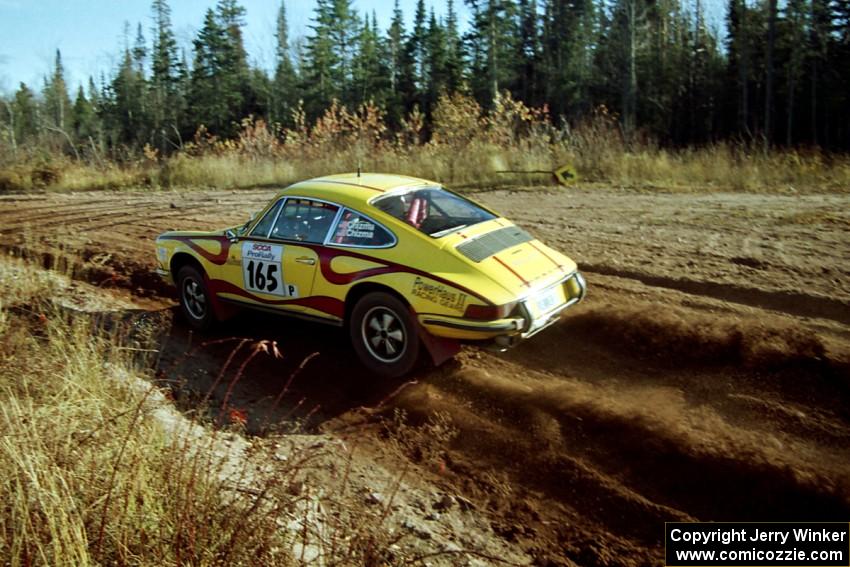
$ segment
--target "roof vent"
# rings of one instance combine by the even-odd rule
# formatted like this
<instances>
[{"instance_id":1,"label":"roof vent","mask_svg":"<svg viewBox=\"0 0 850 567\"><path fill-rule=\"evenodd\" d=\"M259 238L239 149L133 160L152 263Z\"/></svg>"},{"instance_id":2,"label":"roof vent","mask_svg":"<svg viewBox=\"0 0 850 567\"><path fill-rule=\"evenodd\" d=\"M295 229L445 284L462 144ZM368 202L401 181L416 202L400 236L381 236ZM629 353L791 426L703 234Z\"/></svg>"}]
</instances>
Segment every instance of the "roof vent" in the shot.
<instances>
[{"instance_id":1,"label":"roof vent","mask_svg":"<svg viewBox=\"0 0 850 567\"><path fill-rule=\"evenodd\" d=\"M456 250L474 262L480 262L485 259L504 250L523 243L533 240L532 236L522 229L516 226L510 226L489 232L473 239L465 241L456 247Z\"/></svg>"}]
</instances>

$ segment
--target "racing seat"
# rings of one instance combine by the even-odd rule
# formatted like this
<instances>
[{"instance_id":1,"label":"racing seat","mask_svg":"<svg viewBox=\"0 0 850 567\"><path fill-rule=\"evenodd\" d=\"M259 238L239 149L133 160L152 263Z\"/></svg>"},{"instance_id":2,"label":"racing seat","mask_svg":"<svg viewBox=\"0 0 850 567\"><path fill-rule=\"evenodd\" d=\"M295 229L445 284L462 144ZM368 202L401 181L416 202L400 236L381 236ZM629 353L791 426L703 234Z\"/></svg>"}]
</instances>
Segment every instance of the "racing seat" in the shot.
<instances>
[{"instance_id":1,"label":"racing seat","mask_svg":"<svg viewBox=\"0 0 850 567\"><path fill-rule=\"evenodd\" d=\"M428 204L425 198L419 197L415 197L407 213L407 222L418 229L420 228L422 223L427 217L427 208Z\"/></svg>"}]
</instances>

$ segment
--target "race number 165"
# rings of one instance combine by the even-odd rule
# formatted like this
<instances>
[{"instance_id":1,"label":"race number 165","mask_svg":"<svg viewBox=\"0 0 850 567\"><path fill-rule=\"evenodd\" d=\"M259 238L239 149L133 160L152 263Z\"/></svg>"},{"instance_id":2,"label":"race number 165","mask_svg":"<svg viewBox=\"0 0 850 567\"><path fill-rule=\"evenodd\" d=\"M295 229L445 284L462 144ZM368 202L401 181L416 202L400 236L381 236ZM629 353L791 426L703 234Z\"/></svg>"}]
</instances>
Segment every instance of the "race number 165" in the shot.
<instances>
[{"instance_id":1,"label":"race number 165","mask_svg":"<svg viewBox=\"0 0 850 567\"><path fill-rule=\"evenodd\" d=\"M245 275L245 280L249 289L267 293L276 293L282 295L282 289L279 277L279 263L268 263L252 260L244 265Z\"/></svg>"}]
</instances>

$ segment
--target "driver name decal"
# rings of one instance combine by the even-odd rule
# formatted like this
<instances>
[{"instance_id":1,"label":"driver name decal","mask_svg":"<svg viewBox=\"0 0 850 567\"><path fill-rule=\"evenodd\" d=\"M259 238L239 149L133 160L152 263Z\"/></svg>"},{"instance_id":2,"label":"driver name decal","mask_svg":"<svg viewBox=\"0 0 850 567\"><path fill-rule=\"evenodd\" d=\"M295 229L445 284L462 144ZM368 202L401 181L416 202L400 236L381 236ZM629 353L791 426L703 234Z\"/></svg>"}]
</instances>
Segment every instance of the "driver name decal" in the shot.
<instances>
[{"instance_id":1,"label":"driver name decal","mask_svg":"<svg viewBox=\"0 0 850 567\"><path fill-rule=\"evenodd\" d=\"M353 238L365 238L370 239L374 237L375 225L367 221L358 219L347 226L346 236Z\"/></svg>"},{"instance_id":2,"label":"driver name decal","mask_svg":"<svg viewBox=\"0 0 850 567\"><path fill-rule=\"evenodd\" d=\"M411 293L417 296L432 302L457 311L462 312L467 298L467 294L455 292L446 287L441 285L428 283L420 277L416 277L413 286Z\"/></svg>"}]
</instances>

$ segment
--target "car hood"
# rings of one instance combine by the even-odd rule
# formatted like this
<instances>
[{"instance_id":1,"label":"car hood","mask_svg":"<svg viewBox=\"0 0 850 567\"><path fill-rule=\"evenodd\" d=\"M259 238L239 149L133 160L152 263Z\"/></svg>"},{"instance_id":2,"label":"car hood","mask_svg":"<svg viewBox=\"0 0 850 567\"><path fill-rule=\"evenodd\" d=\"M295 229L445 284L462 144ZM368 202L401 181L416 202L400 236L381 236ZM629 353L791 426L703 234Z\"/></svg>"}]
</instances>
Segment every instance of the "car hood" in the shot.
<instances>
[{"instance_id":1,"label":"car hood","mask_svg":"<svg viewBox=\"0 0 850 567\"><path fill-rule=\"evenodd\" d=\"M455 232L443 238L442 248L475 267L515 297L524 297L550 285L572 273L577 269L576 263L568 257L550 248L516 225L504 218L499 218Z\"/></svg>"}]
</instances>

